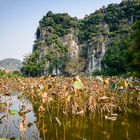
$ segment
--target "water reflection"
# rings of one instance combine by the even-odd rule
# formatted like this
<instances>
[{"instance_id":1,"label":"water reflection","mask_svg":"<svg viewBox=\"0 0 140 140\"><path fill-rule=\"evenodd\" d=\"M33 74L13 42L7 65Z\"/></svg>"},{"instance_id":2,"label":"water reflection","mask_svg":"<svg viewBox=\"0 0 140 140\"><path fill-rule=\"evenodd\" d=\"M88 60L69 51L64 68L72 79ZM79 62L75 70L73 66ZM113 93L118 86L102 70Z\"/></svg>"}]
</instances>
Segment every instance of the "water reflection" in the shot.
<instances>
[{"instance_id":1,"label":"water reflection","mask_svg":"<svg viewBox=\"0 0 140 140\"><path fill-rule=\"evenodd\" d=\"M61 123L61 125L56 121L55 116L53 119L52 117L52 122L50 122L48 114L46 114L46 115L39 118L37 126L39 127L40 132L41 136L43 139L56 140L140 140L140 116L138 116L134 114L130 114L124 115L119 117L116 121L106 120L103 118L90 116L90 115L85 117L77 116L73 117L59 116L58 117Z\"/></svg>"},{"instance_id":2,"label":"water reflection","mask_svg":"<svg viewBox=\"0 0 140 140\"><path fill-rule=\"evenodd\" d=\"M67 114L63 114L52 112L48 107L49 112L39 112L34 104L34 109L35 113L34 115L32 104L20 94L14 93L16 94L0 96L0 136L1 138L29 140L41 140L39 139L48 140L113 140L140 140L140 113L138 112L131 114L126 114L118 116L117 120L111 121L113 120L107 120L104 116L100 116L93 114L89 114L85 116L76 115L71 117ZM36 113L37 119L35 116Z\"/></svg>"},{"instance_id":3,"label":"water reflection","mask_svg":"<svg viewBox=\"0 0 140 140\"><path fill-rule=\"evenodd\" d=\"M22 139L27 140L25 139L31 140L40 139L39 136L38 130L35 123L36 119L36 117L34 116L32 104L20 94L16 93L12 93L12 95L1 95L0 98L0 137L4 138L13 139Z\"/></svg>"}]
</instances>

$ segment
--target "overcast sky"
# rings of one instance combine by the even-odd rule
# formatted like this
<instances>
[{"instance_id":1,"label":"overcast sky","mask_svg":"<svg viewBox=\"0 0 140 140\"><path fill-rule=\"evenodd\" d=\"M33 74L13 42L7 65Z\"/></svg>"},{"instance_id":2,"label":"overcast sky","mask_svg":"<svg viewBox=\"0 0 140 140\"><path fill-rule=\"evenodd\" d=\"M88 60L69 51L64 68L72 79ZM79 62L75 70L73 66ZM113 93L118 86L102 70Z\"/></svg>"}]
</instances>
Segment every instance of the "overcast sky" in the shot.
<instances>
[{"instance_id":1,"label":"overcast sky","mask_svg":"<svg viewBox=\"0 0 140 140\"><path fill-rule=\"evenodd\" d=\"M120 0L0 0L0 60L6 58L16 58L22 60L23 60L24 56L27 54L32 52L33 41L35 40L35 33L36 29L38 26L39 21L47 12L51 10L54 13L61 13L66 12L70 15L74 17L83 18L86 14L89 15L89 14L94 12L95 10L100 8L104 5L106 6L111 3L119 3L122 1Z\"/></svg>"}]
</instances>

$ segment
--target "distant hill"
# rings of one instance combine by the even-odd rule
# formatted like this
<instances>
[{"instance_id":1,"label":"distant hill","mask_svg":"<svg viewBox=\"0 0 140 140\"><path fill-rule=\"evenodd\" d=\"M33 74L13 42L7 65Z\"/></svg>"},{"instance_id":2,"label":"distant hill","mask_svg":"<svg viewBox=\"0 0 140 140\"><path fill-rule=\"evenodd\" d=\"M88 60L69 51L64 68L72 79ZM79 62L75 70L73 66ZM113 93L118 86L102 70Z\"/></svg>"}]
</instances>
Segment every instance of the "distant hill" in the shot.
<instances>
[{"instance_id":1,"label":"distant hill","mask_svg":"<svg viewBox=\"0 0 140 140\"><path fill-rule=\"evenodd\" d=\"M20 71L20 70L22 66L22 62L20 60L12 58L5 58L7 59L0 60L0 69L2 69L3 71L3 69L7 70Z\"/></svg>"}]
</instances>

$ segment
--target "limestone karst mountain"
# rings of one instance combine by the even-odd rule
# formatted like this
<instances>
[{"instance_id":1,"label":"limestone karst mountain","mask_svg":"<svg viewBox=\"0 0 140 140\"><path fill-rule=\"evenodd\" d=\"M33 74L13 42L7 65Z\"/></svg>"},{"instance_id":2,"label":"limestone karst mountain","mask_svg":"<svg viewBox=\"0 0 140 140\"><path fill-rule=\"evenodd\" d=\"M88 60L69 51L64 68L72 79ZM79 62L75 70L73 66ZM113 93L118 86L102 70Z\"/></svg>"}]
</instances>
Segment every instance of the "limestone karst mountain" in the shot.
<instances>
[{"instance_id":1,"label":"limestone karst mountain","mask_svg":"<svg viewBox=\"0 0 140 140\"><path fill-rule=\"evenodd\" d=\"M139 0L127 0L122 2L119 4L110 4L106 7L104 6L98 10L82 19L77 19L75 16L74 18L65 13L59 14L53 13L50 11L39 21L39 25L36 32L36 40L34 41L33 50L32 54L26 57L23 63L23 72L27 75L31 75L33 76L38 75L61 74L69 72L69 68L73 68L77 71L76 73L83 71L83 72L90 73L101 70L103 65L104 67L111 66L102 61L105 55L111 55L108 53L106 53L109 49L114 47L117 43L123 44L125 43L119 43L123 41L131 34L133 24L140 19L140 4ZM122 66L126 63L122 62L122 65L119 66L118 63L113 63L113 66L117 67L117 66L121 67L120 71L125 72L126 69ZM114 49L118 55L123 56L125 48L120 46L122 54ZM82 59L85 63L81 64ZM123 61L123 57L122 59L118 61ZM111 59L108 60L113 62ZM77 69L74 67L79 67Z\"/></svg>"}]
</instances>

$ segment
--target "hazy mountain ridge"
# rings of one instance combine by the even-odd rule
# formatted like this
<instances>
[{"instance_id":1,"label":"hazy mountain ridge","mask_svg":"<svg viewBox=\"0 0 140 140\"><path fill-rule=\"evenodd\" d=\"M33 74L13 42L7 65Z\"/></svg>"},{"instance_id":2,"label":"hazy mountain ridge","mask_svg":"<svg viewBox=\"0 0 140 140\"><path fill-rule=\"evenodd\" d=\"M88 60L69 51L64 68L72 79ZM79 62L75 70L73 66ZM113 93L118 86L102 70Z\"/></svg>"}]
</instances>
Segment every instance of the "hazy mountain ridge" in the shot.
<instances>
[{"instance_id":1,"label":"hazy mountain ridge","mask_svg":"<svg viewBox=\"0 0 140 140\"><path fill-rule=\"evenodd\" d=\"M20 70L22 66L22 62L20 60L12 58L5 58L7 59L0 60L0 69L3 70L9 70L16 71L20 71Z\"/></svg>"}]
</instances>

